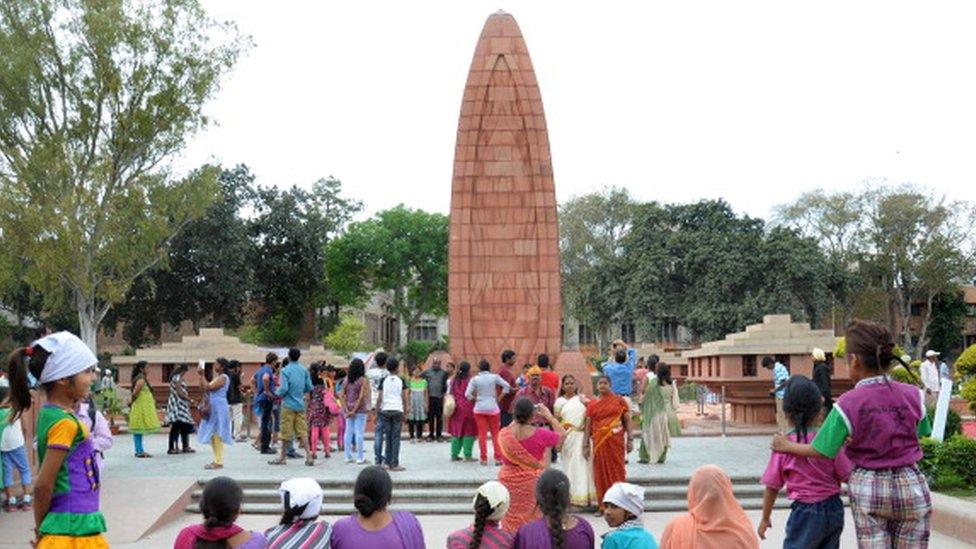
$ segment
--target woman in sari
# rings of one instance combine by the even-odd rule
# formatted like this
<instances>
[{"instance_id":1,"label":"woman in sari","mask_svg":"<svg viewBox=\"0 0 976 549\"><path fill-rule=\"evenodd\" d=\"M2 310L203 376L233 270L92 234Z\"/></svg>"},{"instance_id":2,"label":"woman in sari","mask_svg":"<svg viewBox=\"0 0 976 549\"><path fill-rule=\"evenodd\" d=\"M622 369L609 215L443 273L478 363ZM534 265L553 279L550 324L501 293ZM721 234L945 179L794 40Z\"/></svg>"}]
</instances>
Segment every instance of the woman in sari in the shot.
<instances>
[{"instance_id":1,"label":"woman in sari","mask_svg":"<svg viewBox=\"0 0 976 549\"><path fill-rule=\"evenodd\" d=\"M747 515L733 494L731 480L720 467L712 465L705 465L696 470L691 476L687 496L689 513L672 519L666 526L661 539L660 549L728 549L732 548L759 549L759 539Z\"/></svg>"},{"instance_id":2,"label":"woman in sari","mask_svg":"<svg viewBox=\"0 0 976 549\"><path fill-rule=\"evenodd\" d=\"M555 414L567 432L561 451L562 467L570 482L570 503L577 507L588 507L596 504L597 500L593 476L592 461L583 456L584 448L587 442L585 435L586 403L590 400L579 392L578 383L572 375L565 375L562 379L560 395L555 402Z\"/></svg>"},{"instance_id":3,"label":"woman in sari","mask_svg":"<svg viewBox=\"0 0 976 549\"><path fill-rule=\"evenodd\" d=\"M567 433L560 423L544 405L536 406L526 397L518 397L513 406L513 423L500 431L500 446L504 462L497 478L510 492L510 507L501 524L504 530L514 533L525 523L539 517L535 497L536 481L546 466L545 456L549 454L548 449L552 447L560 448ZM530 423L535 413L540 413L549 423L552 430L537 428Z\"/></svg>"},{"instance_id":4,"label":"woman in sari","mask_svg":"<svg viewBox=\"0 0 976 549\"><path fill-rule=\"evenodd\" d=\"M587 406L585 433L586 440L592 440L592 452L589 444L584 444L584 457L592 459L598 507L597 515L602 515L604 494L614 483L626 481L625 454L625 444L627 453L633 451L633 444L631 426L630 407L624 398L612 392L609 379L606 375L600 377L597 384L598 398L590 402Z\"/></svg>"},{"instance_id":5,"label":"woman in sari","mask_svg":"<svg viewBox=\"0 0 976 549\"><path fill-rule=\"evenodd\" d=\"M669 365L661 363L657 368L657 379L650 382L645 389L642 406L641 427L643 446L640 458L641 463L664 463L670 443L670 437L680 435L680 426L676 413L679 402L677 389L671 377Z\"/></svg>"},{"instance_id":6,"label":"woman in sari","mask_svg":"<svg viewBox=\"0 0 976 549\"><path fill-rule=\"evenodd\" d=\"M465 461L474 461L473 454L473 448L477 433L474 411L475 402L464 396L471 380L470 371L470 363L462 361L459 366L456 374L448 383L448 392L453 398L455 402L455 408L448 421L448 431L452 435L451 444L451 461L461 461L460 455L463 448Z\"/></svg>"}]
</instances>

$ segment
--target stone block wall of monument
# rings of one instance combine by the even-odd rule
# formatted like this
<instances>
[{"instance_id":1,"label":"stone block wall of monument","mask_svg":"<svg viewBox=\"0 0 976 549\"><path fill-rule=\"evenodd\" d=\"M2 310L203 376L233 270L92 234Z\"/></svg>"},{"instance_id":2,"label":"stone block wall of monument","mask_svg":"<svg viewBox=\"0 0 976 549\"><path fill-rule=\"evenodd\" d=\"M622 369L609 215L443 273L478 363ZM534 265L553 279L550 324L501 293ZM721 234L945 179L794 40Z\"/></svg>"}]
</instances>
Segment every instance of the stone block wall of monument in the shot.
<instances>
[{"instance_id":1,"label":"stone block wall of monument","mask_svg":"<svg viewBox=\"0 0 976 549\"><path fill-rule=\"evenodd\" d=\"M452 187L449 256L449 306L451 355L457 360L476 361L484 357L496 365L501 351L509 347L518 353L518 363L535 362L537 354L546 352L556 361L561 350L561 290L556 199L548 137L540 91L526 45L514 17L501 11L488 17L477 44L464 91L458 127Z\"/></svg>"}]
</instances>

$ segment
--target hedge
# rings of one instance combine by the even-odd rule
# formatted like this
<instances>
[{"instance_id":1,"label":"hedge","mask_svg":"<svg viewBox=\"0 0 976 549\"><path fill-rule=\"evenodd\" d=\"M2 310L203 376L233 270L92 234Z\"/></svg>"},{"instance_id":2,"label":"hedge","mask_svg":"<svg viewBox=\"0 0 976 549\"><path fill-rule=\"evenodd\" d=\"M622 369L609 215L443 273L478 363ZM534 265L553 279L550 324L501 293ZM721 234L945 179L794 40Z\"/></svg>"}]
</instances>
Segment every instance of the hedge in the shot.
<instances>
[{"instance_id":1,"label":"hedge","mask_svg":"<svg viewBox=\"0 0 976 549\"><path fill-rule=\"evenodd\" d=\"M931 438L921 439L921 446L923 453L923 457L918 466L927 477L932 488L938 490L972 487L976 487L976 467L972 467L976 460L976 440L970 439L963 436L955 436L940 444Z\"/></svg>"},{"instance_id":2,"label":"hedge","mask_svg":"<svg viewBox=\"0 0 976 549\"><path fill-rule=\"evenodd\" d=\"M957 372L962 375L976 375L976 344L973 344L963 351L956 361L955 366Z\"/></svg>"}]
</instances>

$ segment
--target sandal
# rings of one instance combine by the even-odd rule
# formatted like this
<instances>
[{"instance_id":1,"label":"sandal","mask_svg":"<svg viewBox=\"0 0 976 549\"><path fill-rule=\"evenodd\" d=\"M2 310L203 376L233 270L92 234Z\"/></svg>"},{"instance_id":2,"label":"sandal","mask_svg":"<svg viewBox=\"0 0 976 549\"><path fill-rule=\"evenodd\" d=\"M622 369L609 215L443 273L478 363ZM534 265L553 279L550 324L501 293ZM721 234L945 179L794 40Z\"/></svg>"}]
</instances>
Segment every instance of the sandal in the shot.
<instances>
[{"instance_id":1,"label":"sandal","mask_svg":"<svg viewBox=\"0 0 976 549\"><path fill-rule=\"evenodd\" d=\"M288 462L284 459L279 459L272 460L267 463L270 465L286 465L287 463Z\"/></svg>"},{"instance_id":2,"label":"sandal","mask_svg":"<svg viewBox=\"0 0 976 549\"><path fill-rule=\"evenodd\" d=\"M215 463L212 462L204 466L204 469L209 470L222 469L224 465Z\"/></svg>"},{"instance_id":3,"label":"sandal","mask_svg":"<svg viewBox=\"0 0 976 549\"><path fill-rule=\"evenodd\" d=\"M145 452L141 452L136 454L135 457L140 458L152 458L152 455Z\"/></svg>"},{"instance_id":4,"label":"sandal","mask_svg":"<svg viewBox=\"0 0 976 549\"><path fill-rule=\"evenodd\" d=\"M180 454L180 451L176 449L169 449L167 452L168 455L175 455Z\"/></svg>"},{"instance_id":5,"label":"sandal","mask_svg":"<svg viewBox=\"0 0 976 549\"><path fill-rule=\"evenodd\" d=\"M192 448L188 447L182 450L182 453L190 454L192 453L196 453L196 450Z\"/></svg>"},{"instance_id":6,"label":"sandal","mask_svg":"<svg viewBox=\"0 0 976 549\"><path fill-rule=\"evenodd\" d=\"M311 467L315 465L315 460L313 459L308 459L306 460L305 461L305 465Z\"/></svg>"}]
</instances>

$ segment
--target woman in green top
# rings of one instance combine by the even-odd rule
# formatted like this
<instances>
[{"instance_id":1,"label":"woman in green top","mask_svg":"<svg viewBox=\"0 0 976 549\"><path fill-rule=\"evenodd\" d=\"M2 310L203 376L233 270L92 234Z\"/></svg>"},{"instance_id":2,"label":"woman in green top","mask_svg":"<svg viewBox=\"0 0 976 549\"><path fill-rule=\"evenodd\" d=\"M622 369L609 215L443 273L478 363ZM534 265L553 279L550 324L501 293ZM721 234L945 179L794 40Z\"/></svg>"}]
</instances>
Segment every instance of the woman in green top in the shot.
<instances>
[{"instance_id":1,"label":"woman in green top","mask_svg":"<svg viewBox=\"0 0 976 549\"><path fill-rule=\"evenodd\" d=\"M11 389L11 422L19 418L33 405L29 377L33 375L44 389L47 402L40 411L37 423L37 447L40 466L36 481L34 505L35 529L34 548L43 549L84 547L97 549L109 547L102 533L106 531L105 519L99 509L100 479L95 450L90 432L73 414L74 405L89 395L93 369L98 359L79 338L67 332L59 332L42 338L30 346L16 350L9 356L8 367Z\"/></svg>"},{"instance_id":2,"label":"woman in green top","mask_svg":"<svg viewBox=\"0 0 976 549\"><path fill-rule=\"evenodd\" d=\"M128 421L128 431L133 434L133 440L135 448L135 457L140 458L149 458L153 456L143 449L143 435L154 433L160 429L160 422L156 411L155 400L145 374L146 361L140 361L132 369L132 399Z\"/></svg>"},{"instance_id":3,"label":"woman in green top","mask_svg":"<svg viewBox=\"0 0 976 549\"><path fill-rule=\"evenodd\" d=\"M680 426L676 413L679 402L677 388L671 378L669 365L660 362L657 367L657 377L652 379L646 386L642 404L641 425L641 434L644 443L640 454L640 463L664 463L670 443L670 437L680 435Z\"/></svg>"},{"instance_id":4,"label":"woman in green top","mask_svg":"<svg viewBox=\"0 0 976 549\"><path fill-rule=\"evenodd\" d=\"M410 391L409 397L410 401L409 410L407 419L410 439L412 443L418 441L423 441L423 429L427 419L426 409L428 401L428 383L427 379L421 377L421 367L415 366L411 369L408 387Z\"/></svg>"}]
</instances>

